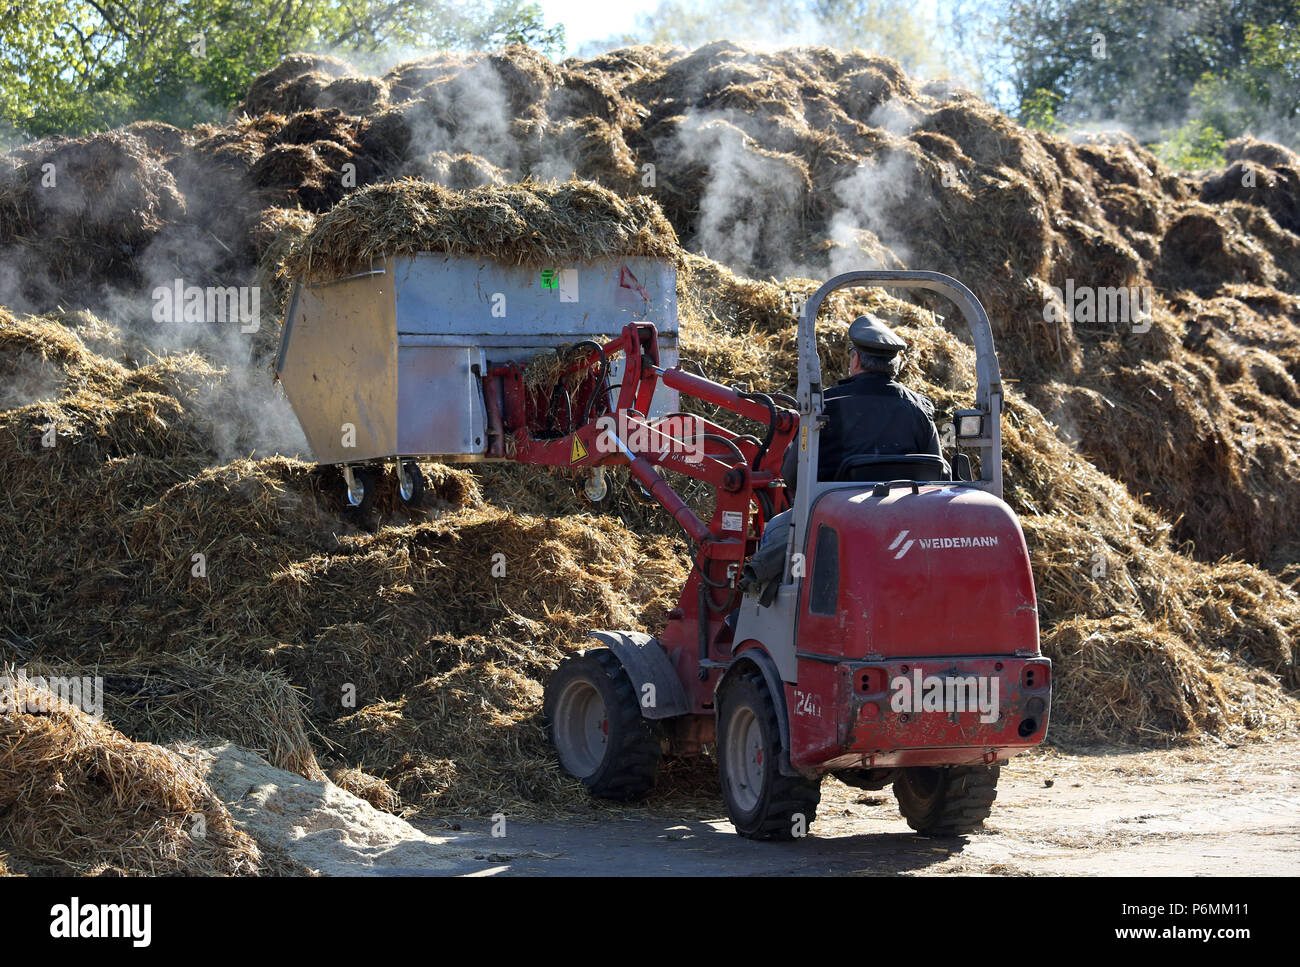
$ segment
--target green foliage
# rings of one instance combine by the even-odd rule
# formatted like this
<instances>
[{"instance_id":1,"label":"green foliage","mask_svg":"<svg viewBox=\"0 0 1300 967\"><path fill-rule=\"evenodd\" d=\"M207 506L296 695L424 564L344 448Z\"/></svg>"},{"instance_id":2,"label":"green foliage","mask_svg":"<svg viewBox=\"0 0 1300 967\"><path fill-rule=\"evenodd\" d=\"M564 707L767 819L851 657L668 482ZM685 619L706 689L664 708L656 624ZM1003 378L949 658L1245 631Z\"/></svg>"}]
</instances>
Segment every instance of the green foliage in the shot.
<instances>
[{"instance_id":1,"label":"green foliage","mask_svg":"<svg viewBox=\"0 0 1300 967\"><path fill-rule=\"evenodd\" d=\"M362 59L389 49L482 49L522 41L553 53L563 48L563 27L545 27L538 4L524 0L495 0L491 5L463 0L9 0L0 0L0 60L6 68L0 79L0 123L23 136L84 132L147 118L183 125L220 118L238 101L252 79L294 50L327 50Z\"/></svg>"},{"instance_id":2,"label":"green foliage","mask_svg":"<svg viewBox=\"0 0 1300 967\"><path fill-rule=\"evenodd\" d=\"M1231 138L1247 132L1300 146L1300 30L1285 30L1277 25L1262 26L1246 25L1246 58L1220 75L1204 74L1193 89L1194 116Z\"/></svg>"},{"instance_id":3,"label":"green foliage","mask_svg":"<svg viewBox=\"0 0 1300 967\"><path fill-rule=\"evenodd\" d=\"M1201 118L1228 136L1242 128L1243 118L1284 115L1287 109L1278 99L1290 99L1292 116L1298 84L1297 33L1300 28L1300 3L1295 0L1167 0L1159 4L1114 0L1007 0L1001 12L1001 38L1008 59L1007 77L1021 105L1038 90L1056 91L1063 96L1056 117L1066 123L1093 121L1120 122L1148 137L1190 118ZM1203 143L1204 131L1188 129L1180 143ZM1233 110L1246 112L1235 120L1228 116ZM1213 103L1217 116L1203 112Z\"/></svg>"},{"instance_id":4,"label":"green foliage","mask_svg":"<svg viewBox=\"0 0 1300 967\"><path fill-rule=\"evenodd\" d=\"M1021 104L1019 115L1020 122L1029 128L1054 133L1064 129L1065 125L1058 119L1057 113L1063 99L1061 95L1053 91L1039 89L1030 93Z\"/></svg>"},{"instance_id":5,"label":"green foliage","mask_svg":"<svg viewBox=\"0 0 1300 967\"><path fill-rule=\"evenodd\" d=\"M1202 120L1192 119L1179 128L1168 138L1156 146L1156 155L1167 165L1178 170L1203 170L1223 167L1226 163L1223 154L1225 139L1221 131L1212 124Z\"/></svg>"}]
</instances>

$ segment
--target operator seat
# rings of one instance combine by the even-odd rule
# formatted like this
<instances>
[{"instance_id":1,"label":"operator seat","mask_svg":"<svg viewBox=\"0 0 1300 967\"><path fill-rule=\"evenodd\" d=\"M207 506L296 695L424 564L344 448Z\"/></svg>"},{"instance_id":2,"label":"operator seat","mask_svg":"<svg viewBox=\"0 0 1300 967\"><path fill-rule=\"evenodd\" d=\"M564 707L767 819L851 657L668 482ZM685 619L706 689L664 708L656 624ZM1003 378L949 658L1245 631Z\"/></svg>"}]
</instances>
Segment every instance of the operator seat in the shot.
<instances>
[{"instance_id":1,"label":"operator seat","mask_svg":"<svg viewBox=\"0 0 1300 967\"><path fill-rule=\"evenodd\" d=\"M846 458L840 463L834 481L869 482L899 480L909 480L921 482L952 480L950 466L940 455L915 454L858 454Z\"/></svg>"}]
</instances>

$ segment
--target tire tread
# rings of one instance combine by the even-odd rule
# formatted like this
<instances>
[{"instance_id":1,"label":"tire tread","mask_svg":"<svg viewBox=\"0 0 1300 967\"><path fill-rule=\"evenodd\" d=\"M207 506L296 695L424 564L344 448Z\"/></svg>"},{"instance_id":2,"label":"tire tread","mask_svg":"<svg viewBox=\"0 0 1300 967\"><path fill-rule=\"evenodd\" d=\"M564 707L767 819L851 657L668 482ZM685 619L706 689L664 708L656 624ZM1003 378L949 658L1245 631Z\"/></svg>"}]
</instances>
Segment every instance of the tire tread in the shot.
<instances>
[{"instance_id":1,"label":"tire tread","mask_svg":"<svg viewBox=\"0 0 1300 967\"><path fill-rule=\"evenodd\" d=\"M997 794L996 788L1001 766L979 766L955 766L942 769L943 774L934 801L927 803L913 797L907 787L899 785L907 780L901 775L895 783L894 790L902 816L915 831L928 835L962 835L978 829L991 813Z\"/></svg>"},{"instance_id":2,"label":"tire tread","mask_svg":"<svg viewBox=\"0 0 1300 967\"><path fill-rule=\"evenodd\" d=\"M612 689L613 701L606 701L606 714L611 721L609 735L617 737L617 744L609 750L610 759L591 776L581 779L591 794L599 798L623 801L641 798L654 786L661 754L660 743L641 713L635 689L617 657L608 648L595 648L568 658L566 662L592 662L596 667L592 673L604 675ZM551 706L549 699L546 703L546 726L549 739Z\"/></svg>"},{"instance_id":3,"label":"tire tread","mask_svg":"<svg viewBox=\"0 0 1300 967\"><path fill-rule=\"evenodd\" d=\"M739 835L756 840L793 840L793 816L803 813L805 830L810 830L820 801L820 783L800 776L787 776L777 766L772 773L772 785L766 809L755 822L745 823L740 822L728 801L728 810ZM775 704L761 675L747 672L732 688L747 684L755 689L757 694L765 697L753 711L763 716L765 734L776 738L773 758L777 763L788 751L780 747L780 733Z\"/></svg>"}]
</instances>

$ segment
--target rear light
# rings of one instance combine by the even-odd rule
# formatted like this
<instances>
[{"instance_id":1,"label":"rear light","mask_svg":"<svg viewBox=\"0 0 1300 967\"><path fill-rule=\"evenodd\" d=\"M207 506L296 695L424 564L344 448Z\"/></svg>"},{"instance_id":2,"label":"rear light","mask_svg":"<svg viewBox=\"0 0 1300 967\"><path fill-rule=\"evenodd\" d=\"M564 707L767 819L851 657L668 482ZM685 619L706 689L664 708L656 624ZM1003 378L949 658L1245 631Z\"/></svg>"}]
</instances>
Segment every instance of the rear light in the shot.
<instances>
[{"instance_id":1,"label":"rear light","mask_svg":"<svg viewBox=\"0 0 1300 967\"><path fill-rule=\"evenodd\" d=\"M1043 664L1031 664L1025 666L1022 672L1022 686L1027 689L1040 689L1048 686L1050 675L1050 666Z\"/></svg>"},{"instance_id":2,"label":"rear light","mask_svg":"<svg viewBox=\"0 0 1300 967\"><path fill-rule=\"evenodd\" d=\"M854 674L854 688L857 693L863 695L877 694L886 691L886 671L882 668L858 668Z\"/></svg>"}]
</instances>

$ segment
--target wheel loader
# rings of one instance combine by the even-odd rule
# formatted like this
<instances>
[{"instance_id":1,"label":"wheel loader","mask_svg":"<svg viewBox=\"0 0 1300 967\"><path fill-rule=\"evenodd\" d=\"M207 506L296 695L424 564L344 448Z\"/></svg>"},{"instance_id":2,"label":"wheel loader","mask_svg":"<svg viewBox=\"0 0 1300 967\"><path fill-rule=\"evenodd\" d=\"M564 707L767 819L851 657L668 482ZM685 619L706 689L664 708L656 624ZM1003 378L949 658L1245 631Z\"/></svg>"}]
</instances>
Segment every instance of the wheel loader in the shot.
<instances>
[{"instance_id":1,"label":"wheel loader","mask_svg":"<svg viewBox=\"0 0 1300 967\"><path fill-rule=\"evenodd\" d=\"M675 279L666 265L614 263L566 267L535 278L522 268L427 256L387 261L379 270L323 287L299 287L288 312L277 371L315 451L328 450L357 502L383 465L394 464L406 494L418 459L507 460L583 472L593 501L605 496L607 467L626 466L637 498L660 505L690 541L693 568L658 637L630 630L594 629L595 646L564 659L545 686L544 715L560 764L596 796L630 801L651 790L662 756L716 755L726 812L739 835L760 840L800 839L811 830L826 774L866 790L892 786L902 817L920 834L969 833L990 814L1002 762L1043 742L1050 718L1051 664L1041 653L1034 582L1022 529L1001 495L1002 384L988 317L970 289L951 277L926 271L856 271L833 277L808 298L798 322L798 384L796 397L734 389L675 364ZM815 326L829 295L855 286L929 291L953 302L968 326L976 356L975 405L955 412L952 460L913 454L849 458L828 481L817 477L819 437L825 417ZM741 573L774 516L786 509L784 570L763 596L745 591ZM465 300L469 279L485 299L498 288L523 307L507 324L481 322L471 306L448 310L438 296L450 281ZM331 329L392 358L355 353L337 379L352 385L332 395L328 392ZM709 484L714 494L711 518L703 521L670 484L668 473ZM698 413L678 412L682 395L753 423L758 432L745 434ZM362 446L346 453L322 432L365 411ZM799 486L791 502L780 468L787 445L797 447ZM381 302L373 338L356 335L357 305ZM540 351L551 351L556 377L538 384L529 370ZM385 389L367 397L355 384L368 365ZM549 292L558 273L571 273L571 305ZM656 319L671 333L671 346L662 346Z\"/></svg>"}]
</instances>

